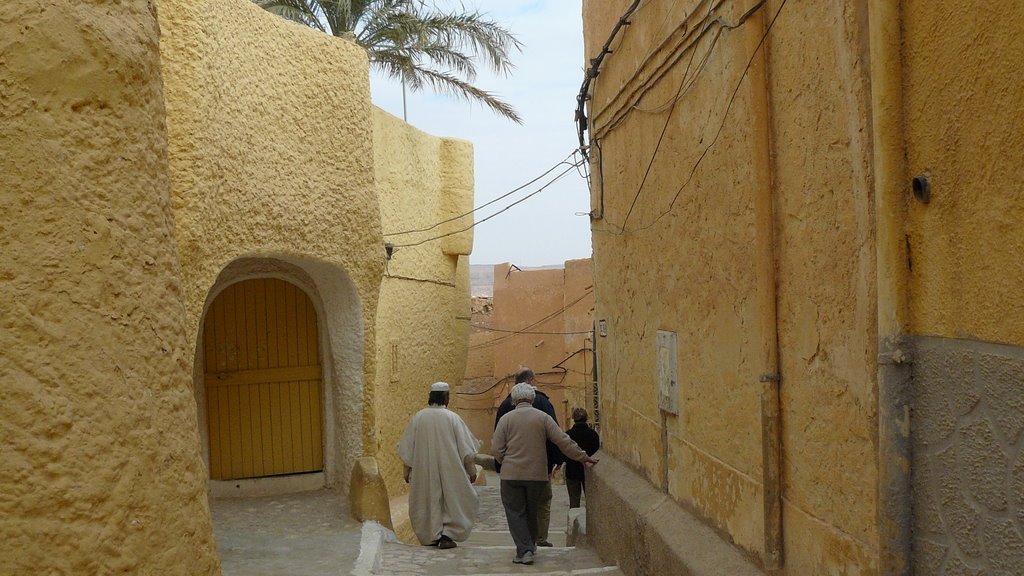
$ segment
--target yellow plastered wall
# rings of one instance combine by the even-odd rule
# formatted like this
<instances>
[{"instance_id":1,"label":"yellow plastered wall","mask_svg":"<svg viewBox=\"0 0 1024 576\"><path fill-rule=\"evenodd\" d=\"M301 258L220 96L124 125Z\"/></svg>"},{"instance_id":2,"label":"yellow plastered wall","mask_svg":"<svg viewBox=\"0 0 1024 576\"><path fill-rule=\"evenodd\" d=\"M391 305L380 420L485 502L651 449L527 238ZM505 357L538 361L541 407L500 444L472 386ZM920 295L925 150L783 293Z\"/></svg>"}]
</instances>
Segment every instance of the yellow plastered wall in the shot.
<instances>
[{"instance_id":1,"label":"yellow plastered wall","mask_svg":"<svg viewBox=\"0 0 1024 576\"><path fill-rule=\"evenodd\" d=\"M458 231L473 224L472 215L438 226L433 225L472 211L473 156L470 142L431 136L380 110L373 109L373 124L376 185L380 201L379 219L387 242L396 245L382 281L376 323L378 377L373 408L378 415L376 427L368 431L367 441L373 444L391 498L408 492L402 477L402 464L397 455L397 444L413 413L426 406L430 383L445 380L452 386L452 399L465 371L470 312L468 254L472 244L472 230ZM431 229L407 234L396 234L425 228Z\"/></svg>"},{"instance_id":2,"label":"yellow plastered wall","mask_svg":"<svg viewBox=\"0 0 1024 576\"><path fill-rule=\"evenodd\" d=\"M1021 225L1024 201L1020 179L1021 151L1024 147L1024 97L1020 88L1021 63L1024 59L1024 5L1018 2L1001 4L912 1L905 3L903 63L907 164L903 182L907 197L911 333L1024 345L1024 300L1021 286L1024 281L1024 229ZM911 177L927 176L931 189L931 201L925 205L911 198ZM966 9L978 17L956 18L950 16Z\"/></svg>"},{"instance_id":3,"label":"yellow plastered wall","mask_svg":"<svg viewBox=\"0 0 1024 576\"><path fill-rule=\"evenodd\" d=\"M161 51L166 88L171 180L181 259L190 345L194 348L205 308L226 285L247 277L276 276L299 285L311 297L320 317L322 353L325 361L325 441L327 482L347 488L354 459L372 447L366 442L374 420L373 403L377 356L374 330L380 279L384 269L380 216L374 184L373 126L366 52L354 44L283 20L244 0L162 0L157 4L162 34ZM196 385L202 410L202 385Z\"/></svg>"},{"instance_id":4,"label":"yellow plastered wall","mask_svg":"<svg viewBox=\"0 0 1024 576\"><path fill-rule=\"evenodd\" d=\"M608 336L598 340L604 447L723 531L738 545L761 559L765 553L762 380L781 372L783 550L786 574L873 573L877 567L875 324L874 259L868 70L863 55L867 50L865 6L856 2L787 2L770 33L767 50L750 59L783 2L771 0L744 21L743 15L758 3L672 2L654 0L634 14L595 81L590 109L591 135L601 141L594 162L594 222L596 319L607 321ZM659 411L655 336L658 329L677 333L680 415ZM584 2L586 56L596 55L629 2ZM778 367L770 358L778 350Z\"/></svg>"},{"instance_id":5,"label":"yellow plastered wall","mask_svg":"<svg viewBox=\"0 0 1024 576\"><path fill-rule=\"evenodd\" d=\"M769 53L770 96L777 258L779 343L782 375L783 527L787 573L838 573L855 569L867 574L877 570L877 457L876 324L875 255L869 67L863 56L867 50L867 8L862 2L787 3L771 31ZM814 22L824 34L806 34L806 22ZM771 16L779 9L778 1L768 5Z\"/></svg>"},{"instance_id":6,"label":"yellow plastered wall","mask_svg":"<svg viewBox=\"0 0 1024 576\"><path fill-rule=\"evenodd\" d=\"M737 93L736 114L724 115L722 94L731 92L744 70L746 45L742 32L727 34L713 44L714 34L694 39L697 50L686 53L667 73L649 65L634 77L634 71L654 46L636 41L649 35L660 39L697 8L694 3L651 2L636 17L594 86L591 127L601 142L604 180L603 219L593 222L596 305L595 319L607 321L608 336L598 338L599 379L602 402L602 441L608 451L627 462L675 498L696 508L746 549L760 554L763 542L760 414L762 322L757 300L754 199L759 175L751 162L734 162L736 157L753 157L756 145L749 87ZM665 414L658 409L657 330L676 332L678 347L679 415ZM675 98L684 74L695 73L705 54L709 54L703 72L685 94L685 103L673 115L647 111ZM699 154L721 124L728 135L688 178ZM659 156L635 205L630 208L655 147ZM587 42L587 54L596 54L611 30L606 28ZM724 19L734 22L747 7L742 3L722 8ZM650 85L635 112L629 95ZM668 119L670 136L658 144L659 134Z\"/></svg>"},{"instance_id":7,"label":"yellow plastered wall","mask_svg":"<svg viewBox=\"0 0 1024 576\"><path fill-rule=\"evenodd\" d=\"M167 149L156 18L146 0L106 3L40 3L16 0L3 6L15 17L0 19L0 205L0 302L0 438L0 571L10 574L217 574L219 569L199 452L195 404L190 387L191 352L168 183Z\"/></svg>"}]
</instances>

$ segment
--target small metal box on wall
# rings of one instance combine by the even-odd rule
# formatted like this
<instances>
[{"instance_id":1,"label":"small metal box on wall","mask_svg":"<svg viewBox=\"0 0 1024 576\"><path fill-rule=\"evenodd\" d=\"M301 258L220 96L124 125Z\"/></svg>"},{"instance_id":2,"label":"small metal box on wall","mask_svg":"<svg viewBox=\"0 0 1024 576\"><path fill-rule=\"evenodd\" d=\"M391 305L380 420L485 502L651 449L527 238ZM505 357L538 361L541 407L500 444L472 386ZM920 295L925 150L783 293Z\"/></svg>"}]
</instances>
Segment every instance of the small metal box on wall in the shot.
<instances>
[{"instance_id":1,"label":"small metal box on wall","mask_svg":"<svg viewBox=\"0 0 1024 576\"><path fill-rule=\"evenodd\" d=\"M656 337L659 392L659 408L664 411L675 415L679 415L677 366L677 338L675 332L659 330Z\"/></svg>"}]
</instances>

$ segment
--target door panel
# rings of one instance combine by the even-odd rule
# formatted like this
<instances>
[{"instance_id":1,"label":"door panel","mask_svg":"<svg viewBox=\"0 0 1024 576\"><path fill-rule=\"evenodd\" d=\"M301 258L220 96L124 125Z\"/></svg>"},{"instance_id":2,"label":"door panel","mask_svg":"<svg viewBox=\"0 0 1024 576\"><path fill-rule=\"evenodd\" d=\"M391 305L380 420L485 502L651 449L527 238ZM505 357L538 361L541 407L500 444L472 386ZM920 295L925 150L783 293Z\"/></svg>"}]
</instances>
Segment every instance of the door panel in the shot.
<instances>
[{"instance_id":1,"label":"door panel","mask_svg":"<svg viewBox=\"0 0 1024 576\"><path fill-rule=\"evenodd\" d=\"M316 311L306 294L294 285L279 279L253 279L232 285L219 294L207 312L203 335L211 479L223 480L319 471L323 469L321 375Z\"/></svg>"}]
</instances>

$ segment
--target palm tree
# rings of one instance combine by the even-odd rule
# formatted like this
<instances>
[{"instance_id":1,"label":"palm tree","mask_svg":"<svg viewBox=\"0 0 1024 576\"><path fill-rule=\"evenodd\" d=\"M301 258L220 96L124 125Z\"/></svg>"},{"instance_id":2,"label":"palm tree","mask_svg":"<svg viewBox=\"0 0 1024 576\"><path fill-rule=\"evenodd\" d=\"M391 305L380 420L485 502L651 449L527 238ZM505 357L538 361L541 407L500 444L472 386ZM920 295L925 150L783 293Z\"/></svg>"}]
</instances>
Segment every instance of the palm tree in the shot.
<instances>
[{"instance_id":1,"label":"palm tree","mask_svg":"<svg viewBox=\"0 0 1024 576\"><path fill-rule=\"evenodd\" d=\"M514 68L509 58L510 52L521 49L521 44L512 33L477 11L465 12L444 12L422 0L252 0L260 7L286 18L332 35L352 39L367 50L371 66L417 91L429 85L434 90L481 103L496 113L518 123L523 122L512 106L472 84L476 77L475 59L482 60L496 72L507 75Z\"/></svg>"}]
</instances>

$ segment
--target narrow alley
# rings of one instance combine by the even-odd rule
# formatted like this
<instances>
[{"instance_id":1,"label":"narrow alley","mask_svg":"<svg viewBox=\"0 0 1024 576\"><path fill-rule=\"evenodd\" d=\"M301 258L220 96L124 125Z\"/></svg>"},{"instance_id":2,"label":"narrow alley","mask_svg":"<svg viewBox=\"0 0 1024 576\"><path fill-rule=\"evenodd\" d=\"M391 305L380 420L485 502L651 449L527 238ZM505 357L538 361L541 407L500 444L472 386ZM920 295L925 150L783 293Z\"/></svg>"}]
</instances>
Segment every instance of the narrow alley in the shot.
<instances>
[{"instance_id":1,"label":"narrow alley","mask_svg":"<svg viewBox=\"0 0 1024 576\"><path fill-rule=\"evenodd\" d=\"M253 498L228 498L211 500L211 504L223 574L227 576L268 576L286 574L294 576L329 576L339 575L440 576L502 574L593 575L620 575L618 568L605 566L594 551L566 546L568 499L564 486L555 486L553 492L550 538L555 547L540 549L532 566L511 564L514 548L505 521L496 474L489 473L489 485L476 487L482 499L477 522L469 540L450 550L399 543L390 536L379 539L382 529L364 528L351 517L346 502L333 491L321 490L288 495Z\"/></svg>"}]
</instances>

